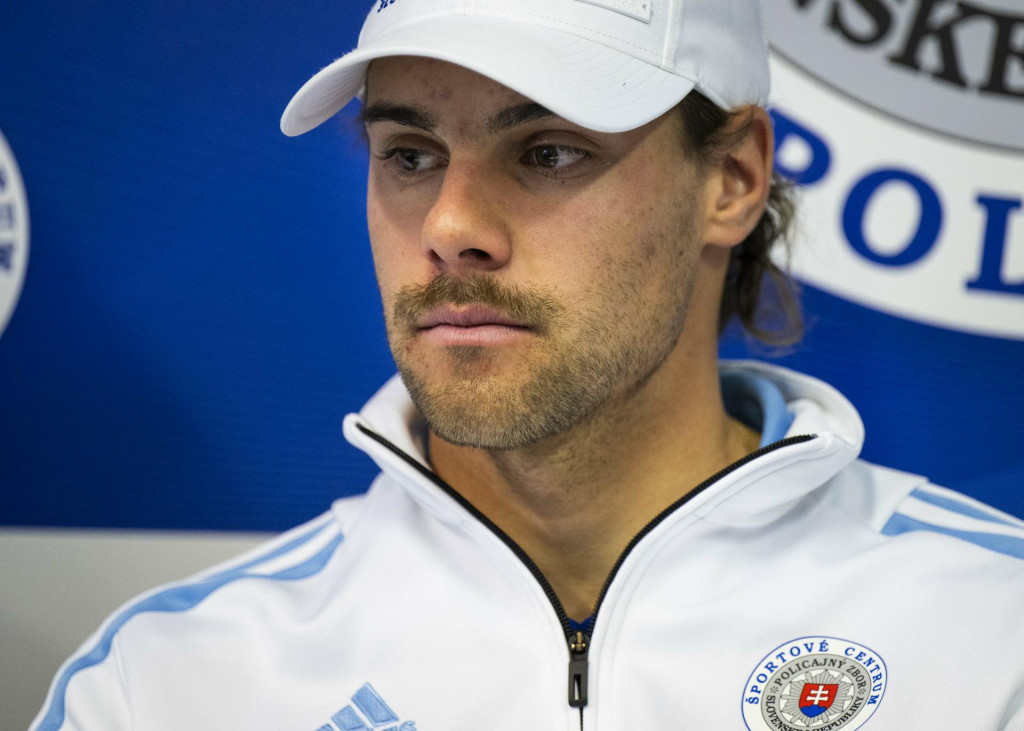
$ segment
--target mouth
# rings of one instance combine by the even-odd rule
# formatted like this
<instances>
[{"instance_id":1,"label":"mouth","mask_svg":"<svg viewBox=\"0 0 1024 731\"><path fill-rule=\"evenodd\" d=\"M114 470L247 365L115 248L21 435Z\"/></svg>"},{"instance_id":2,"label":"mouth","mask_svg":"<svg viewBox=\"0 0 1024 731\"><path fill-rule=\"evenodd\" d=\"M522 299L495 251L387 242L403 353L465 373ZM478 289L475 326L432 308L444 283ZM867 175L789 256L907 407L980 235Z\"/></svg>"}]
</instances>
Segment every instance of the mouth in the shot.
<instances>
[{"instance_id":1,"label":"mouth","mask_svg":"<svg viewBox=\"0 0 1024 731\"><path fill-rule=\"evenodd\" d=\"M490 308L479 306L457 307L445 306L428 311L416 323L418 334L425 336L429 340L441 345L494 346L506 344L532 331L531 327Z\"/></svg>"},{"instance_id":2,"label":"mouth","mask_svg":"<svg viewBox=\"0 0 1024 731\"><path fill-rule=\"evenodd\" d=\"M463 308L447 307L440 307L428 312L417 321L418 330L425 330L443 326L467 328L493 326L529 329L525 324L503 315L495 310L480 306L472 306Z\"/></svg>"}]
</instances>

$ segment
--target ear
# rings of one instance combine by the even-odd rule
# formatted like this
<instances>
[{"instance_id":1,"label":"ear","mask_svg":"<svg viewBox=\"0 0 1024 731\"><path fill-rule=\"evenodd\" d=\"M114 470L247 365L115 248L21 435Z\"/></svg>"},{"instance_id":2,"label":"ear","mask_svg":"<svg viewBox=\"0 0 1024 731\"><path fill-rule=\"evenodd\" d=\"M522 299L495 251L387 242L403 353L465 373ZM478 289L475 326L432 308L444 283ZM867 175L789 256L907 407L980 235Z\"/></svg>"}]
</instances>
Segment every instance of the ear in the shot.
<instances>
[{"instance_id":1,"label":"ear","mask_svg":"<svg viewBox=\"0 0 1024 731\"><path fill-rule=\"evenodd\" d=\"M713 246L732 247L744 241L760 220L769 194L772 176L773 154L773 132L770 118L765 110L758 106L750 106L740 111L729 124L726 137L731 133L739 135L735 142L708 171L705 179L706 209L705 243Z\"/></svg>"}]
</instances>

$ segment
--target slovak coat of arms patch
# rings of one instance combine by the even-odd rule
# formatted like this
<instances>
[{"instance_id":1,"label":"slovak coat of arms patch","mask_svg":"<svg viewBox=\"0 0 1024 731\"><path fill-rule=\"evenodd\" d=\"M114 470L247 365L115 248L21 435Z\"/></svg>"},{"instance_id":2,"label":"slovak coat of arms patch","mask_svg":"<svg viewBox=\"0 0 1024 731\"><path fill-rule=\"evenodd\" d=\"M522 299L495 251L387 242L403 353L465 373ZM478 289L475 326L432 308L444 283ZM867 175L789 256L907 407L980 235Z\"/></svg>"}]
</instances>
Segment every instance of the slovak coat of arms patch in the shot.
<instances>
[{"instance_id":1,"label":"slovak coat of arms patch","mask_svg":"<svg viewBox=\"0 0 1024 731\"><path fill-rule=\"evenodd\" d=\"M881 657L869 648L854 642L830 636L807 636L782 644L763 657L749 677L743 692L743 715L746 726L750 731L802 731L818 729L830 731L852 731L861 727L874 713L881 701L887 684L887 668Z\"/></svg>"}]
</instances>

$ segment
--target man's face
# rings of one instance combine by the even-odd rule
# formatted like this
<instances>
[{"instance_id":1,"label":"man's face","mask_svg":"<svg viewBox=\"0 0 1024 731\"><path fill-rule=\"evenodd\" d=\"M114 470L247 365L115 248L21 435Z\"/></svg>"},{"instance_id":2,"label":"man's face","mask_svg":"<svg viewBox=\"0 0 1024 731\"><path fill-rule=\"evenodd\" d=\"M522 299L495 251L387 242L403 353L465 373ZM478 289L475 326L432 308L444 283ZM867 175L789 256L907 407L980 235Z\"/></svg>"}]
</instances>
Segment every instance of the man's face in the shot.
<instances>
[{"instance_id":1,"label":"man's face","mask_svg":"<svg viewBox=\"0 0 1024 731\"><path fill-rule=\"evenodd\" d=\"M365 115L371 155L368 188L368 223L391 349L404 381L435 434L457 445L514 450L563 433L635 393L671 354L683 327L701 244L703 189L695 164L684 153L676 113L669 114L639 129L620 134L596 133L569 123L497 83L458 66L423 58L401 57L374 61L368 77Z\"/></svg>"}]
</instances>

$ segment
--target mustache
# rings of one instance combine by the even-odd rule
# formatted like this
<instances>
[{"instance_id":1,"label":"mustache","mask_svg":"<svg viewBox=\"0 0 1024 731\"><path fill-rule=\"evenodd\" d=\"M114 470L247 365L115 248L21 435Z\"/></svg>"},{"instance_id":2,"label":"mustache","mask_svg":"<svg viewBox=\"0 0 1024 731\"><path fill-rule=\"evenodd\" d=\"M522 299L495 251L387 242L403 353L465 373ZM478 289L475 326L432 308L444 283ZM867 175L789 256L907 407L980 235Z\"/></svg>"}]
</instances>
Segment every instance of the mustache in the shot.
<instances>
[{"instance_id":1,"label":"mustache","mask_svg":"<svg viewBox=\"0 0 1024 731\"><path fill-rule=\"evenodd\" d=\"M553 296L542 289L501 283L492 277L481 275L458 277L441 273L424 285L407 285L398 291L393 308L393 321L414 330L422 316L427 312L446 305L480 305L493 309L523 325L544 334L561 313L562 309Z\"/></svg>"}]
</instances>

